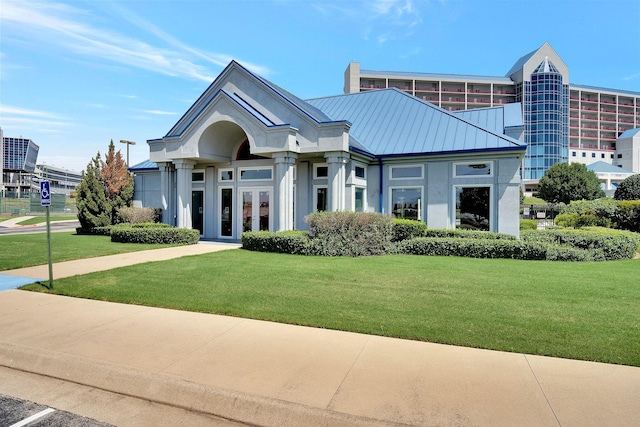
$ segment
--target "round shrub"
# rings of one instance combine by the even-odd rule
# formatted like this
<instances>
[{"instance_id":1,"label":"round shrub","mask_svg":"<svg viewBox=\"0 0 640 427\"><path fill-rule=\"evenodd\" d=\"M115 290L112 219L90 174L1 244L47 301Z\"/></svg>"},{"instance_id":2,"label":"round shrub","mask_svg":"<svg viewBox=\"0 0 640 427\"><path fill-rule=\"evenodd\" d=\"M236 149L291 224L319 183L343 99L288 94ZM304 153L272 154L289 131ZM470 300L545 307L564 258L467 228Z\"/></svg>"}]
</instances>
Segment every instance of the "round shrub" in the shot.
<instances>
[{"instance_id":1,"label":"round shrub","mask_svg":"<svg viewBox=\"0 0 640 427\"><path fill-rule=\"evenodd\" d=\"M636 174L629 177L620 182L614 194L614 198L617 200L640 200L640 174Z\"/></svg>"}]
</instances>

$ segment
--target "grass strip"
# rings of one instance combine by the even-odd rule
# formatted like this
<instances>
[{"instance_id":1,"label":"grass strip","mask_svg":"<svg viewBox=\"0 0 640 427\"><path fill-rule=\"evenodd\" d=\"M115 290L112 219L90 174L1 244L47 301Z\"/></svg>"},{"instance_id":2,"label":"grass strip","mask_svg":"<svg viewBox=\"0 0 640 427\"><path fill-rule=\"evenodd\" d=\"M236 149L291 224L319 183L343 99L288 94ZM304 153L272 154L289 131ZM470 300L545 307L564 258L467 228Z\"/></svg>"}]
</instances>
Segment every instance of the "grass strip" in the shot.
<instances>
[{"instance_id":1,"label":"grass strip","mask_svg":"<svg viewBox=\"0 0 640 427\"><path fill-rule=\"evenodd\" d=\"M51 234L52 261L57 262L131 252L166 247L176 245L167 245L124 243L112 243L109 236L78 235L73 232L57 232ZM48 263L47 245L47 233L35 233L34 234L6 235L0 236L0 271L32 266L46 264Z\"/></svg>"},{"instance_id":2,"label":"grass strip","mask_svg":"<svg viewBox=\"0 0 640 427\"><path fill-rule=\"evenodd\" d=\"M324 258L231 250L156 263L150 263L57 280L54 293L85 298L234 316L386 336L522 353L640 366L640 287L638 283L640 260L631 260L594 263L571 263L447 257L427 257L403 255L356 258ZM48 292L43 286L29 285L26 289Z\"/></svg>"}]
</instances>

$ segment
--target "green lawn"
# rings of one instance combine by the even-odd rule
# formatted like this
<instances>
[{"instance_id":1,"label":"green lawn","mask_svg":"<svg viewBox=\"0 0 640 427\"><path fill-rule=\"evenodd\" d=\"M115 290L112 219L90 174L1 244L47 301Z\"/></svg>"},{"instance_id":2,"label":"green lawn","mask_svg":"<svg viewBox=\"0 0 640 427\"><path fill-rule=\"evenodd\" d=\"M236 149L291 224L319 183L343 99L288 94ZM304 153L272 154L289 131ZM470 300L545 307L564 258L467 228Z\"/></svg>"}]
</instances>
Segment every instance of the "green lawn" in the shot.
<instances>
[{"instance_id":1,"label":"green lawn","mask_svg":"<svg viewBox=\"0 0 640 427\"><path fill-rule=\"evenodd\" d=\"M173 245L156 245L113 243L108 236L77 235L73 232L57 232L51 234L52 260L56 262L93 257L151 249L155 249ZM36 233L34 234L10 235L0 236L0 271L44 264L48 264L47 243L47 233Z\"/></svg>"},{"instance_id":2,"label":"green lawn","mask_svg":"<svg viewBox=\"0 0 640 427\"><path fill-rule=\"evenodd\" d=\"M392 256L356 258L322 258L231 250L157 263L149 263L93 274L57 280L54 292L78 297L220 314L465 346L640 366L640 260L586 263L473 259L448 257ZM29 285L27 289L48 292L43 286Z\"/></svg>"}]
</instances>

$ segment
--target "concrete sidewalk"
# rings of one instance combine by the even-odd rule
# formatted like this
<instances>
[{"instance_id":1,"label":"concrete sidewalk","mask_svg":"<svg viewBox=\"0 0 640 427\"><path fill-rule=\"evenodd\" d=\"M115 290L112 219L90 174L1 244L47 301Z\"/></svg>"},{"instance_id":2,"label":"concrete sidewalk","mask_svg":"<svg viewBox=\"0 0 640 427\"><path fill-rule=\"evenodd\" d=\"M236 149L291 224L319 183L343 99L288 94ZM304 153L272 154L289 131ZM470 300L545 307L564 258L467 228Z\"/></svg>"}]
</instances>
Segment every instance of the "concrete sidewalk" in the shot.
<instances>
[{"instance_id":1,"label":"concrete sidewalk","mask_svg":"<svg viewBox=\"0 0 640 427\"><path fill-rule=\"evenodd\" d=\"M0 393L31 399L62 394L56 401L57 407L115 425L184 425L187 414L212 415L209 425L227 425L231 422L277 426L348 426L381 425L469 426L637 426L640 419L640 368L457 347L205 314L95 301L14 290L0 292ZM117 262L100 259L54 264L54 273L72 275L131 263L151 261L231 247L212 243L202 243L185 249L173 248L127 254ZM116 406L127 395L155 408L144 416L130 417ZM96 400L95 393L117 393L112 407L99 402L79 410L78 401ZM179 417L151 415L168 406L184 412ZM68 387L85 387L81 393L61 392ZM19 270L19 274L41 274L36 268Z\"/></svg>"}]
</instances>

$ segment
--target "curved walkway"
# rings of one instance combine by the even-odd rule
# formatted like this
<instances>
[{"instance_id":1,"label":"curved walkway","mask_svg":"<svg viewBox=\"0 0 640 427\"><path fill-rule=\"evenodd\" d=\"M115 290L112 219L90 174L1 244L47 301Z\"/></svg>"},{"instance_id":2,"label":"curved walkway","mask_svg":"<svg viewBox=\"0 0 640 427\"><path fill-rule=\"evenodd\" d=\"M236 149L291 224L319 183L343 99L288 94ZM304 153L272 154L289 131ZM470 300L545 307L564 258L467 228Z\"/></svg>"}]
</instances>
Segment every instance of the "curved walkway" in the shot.
<instances>
[{"instance_id":1,"label":"curved walkway","mask_svg":"<svg viewBox=\"0 0 640 427\"><path fill-rule=\"evenodd\" d=\"M60 409L77 412L82 407L82 415L116 425L152 425L155 421L103 407L85 392L71 399L62 385L97 389L195 413L213 415L211 426L231 420L252 425L291 426L411 425L434 426L637 426L640 419L640 368L474 349L213 315L80 299L14 290L0 292L0 378L0 393L31 399L48 397ZM54 277L58 277L239 246L203 243L189 247L172 248L55 264ZM41 277L41 271L36 267L18 270L18 274ZM166 425L179 424L179 419L163 419Z\"/></svg>"}]
</instances>

